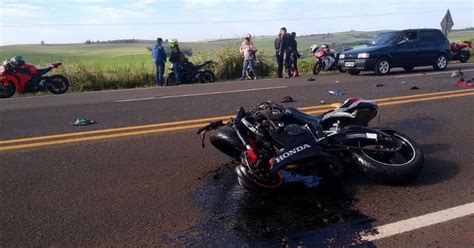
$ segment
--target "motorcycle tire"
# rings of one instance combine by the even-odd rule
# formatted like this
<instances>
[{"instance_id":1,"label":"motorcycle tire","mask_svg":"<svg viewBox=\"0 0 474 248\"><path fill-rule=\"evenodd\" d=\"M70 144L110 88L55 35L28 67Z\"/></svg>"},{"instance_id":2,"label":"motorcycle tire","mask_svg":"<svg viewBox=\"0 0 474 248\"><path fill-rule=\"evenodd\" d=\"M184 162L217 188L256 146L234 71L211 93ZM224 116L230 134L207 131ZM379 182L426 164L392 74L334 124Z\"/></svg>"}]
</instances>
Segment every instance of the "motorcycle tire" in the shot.
<instances>
[{"instance_id":1,"label":"motorcycle tire","mask_svg":"<svg viewBox=\"0 0 474 248\"><path fill-rule=\"evenodd\" d=\"M16 91L16 87L14 83L10 82L5 86L4 83L0 81L0 98L10 98L14 95Z\"/></svg>"},{"instance_id":2,"label":"motorcycle tire","mask_svg":"<svg viewBox=\"0 0 474 248\"><path fill-rule=\"evenodd\" d=\"M321 69L321 64L317 62L313 67L312 69L313 75L317 75L321 72L322 68Z\"/></svg>"},{"instance_id":3,"label":"motorcycle tire","mask_svg":"<svg viewBox=\"0 0 474 248\"><path fill-rule=\"evenodd\" d=\"M175 74L173 73L171 73L166 77L165 84L163 85L168 86L177 86L178 84L176 80Z\"/></svg>"},{"instance_id":4,"label":"motorcycle tire","mask_svg":"<svg viewBox=\"0 0 474 248\"><path fill-rule=\"evenodd\" d=\"M69 86L69 82L67 78L61 75L54 75L48 78L48 85L47 87L48 91L49 91L54 94L63 94L68 90Z\"/></svg>"},{"instance_id":5,"label":"motorcycle tire","mask_svg":"<svg viewBox=\"0 0 474 248\"><path fill-rule=\"evenodd\" d=\"M395 153L388 154L384 154L380 152L362 151L364 150L357 151L352 153L352 159L363 173L373 181L384 184L396 184L406 182L414 179L419 175L424 163L424 154L417 144L411 139L402 133L396 132L392 136L401 142L402 146L401 150Z\"/></svg>"},{"instance_id":6,"label":"motorcycle tire","mask_svg":"<svg viewBox=\"0 0 474 248\"><path fill-rule=\"evenodd\" d=\"M470 52L468 51L462 51L459 59L460 63L465 63L469 61L470 57Z\"/></svg>"},{"instance_id":7,"label":"motorcycle tire","mask_svg":"<svg viewBox=\"0 0 474 248\"><path fill-rule=\"evenodd\" d=\"M200 83L212 83L216 81L216 77L214 73L212 71L206 70L202 72L201 73L199 79L200 79Z\"/></svg>"},{"instance_id":8,"label":"motorcycle tire","mask_svg":"<svg viewBox=\"0 0 474 248\"><path fill-rule=\"evenodd\" d=\"M283 179L279 173L276 173L274 177L270 178L268 180L264 181L252 174L252 173L248 167L248 165L240 164L235 168L238 178L239 185L241 185L246 191L261 193L265 192L269 193L274 192L280 188L283 184ZM246 158L242 157L242 161L244 164ZM241 155L244 156L246 155Z\"/></svg>"}]
</instances>

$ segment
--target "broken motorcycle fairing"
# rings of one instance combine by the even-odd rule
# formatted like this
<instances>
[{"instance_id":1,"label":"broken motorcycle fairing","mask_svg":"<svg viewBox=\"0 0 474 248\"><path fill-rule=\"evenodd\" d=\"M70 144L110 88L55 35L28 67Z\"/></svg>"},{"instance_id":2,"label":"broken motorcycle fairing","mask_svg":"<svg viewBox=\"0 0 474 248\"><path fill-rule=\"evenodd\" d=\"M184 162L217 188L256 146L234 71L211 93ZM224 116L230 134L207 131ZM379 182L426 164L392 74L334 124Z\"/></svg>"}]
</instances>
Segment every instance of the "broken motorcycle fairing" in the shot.
<instances>
[{"instance_id":1,"label":"broken motorcycle fairing","mask_svg":"<svg viewBox=\"0 0 474 248\"><path fill-rule=\"evenodd\" d=\"M387 183L394 183L404 181L416 177L423 164L423 153L413 140L394 130L368 127L368 123L377 116L378 106L373 102L350 97L341 107L316 116L306 114L294 108L282 106L271 102L264 102L247 112L242 107L237 110L235 118L229 123L213 122L198 131L204 139L206 133L210 131L210 140L213 146L225 154L241 162L236 168L239 184L248 190L255 191L274 191L286 183L297 180L289 179L288 175L300 175L316 174L323 177L322 172L341 164L355 164L368 176L376 181Z\"/></svg>"}]
</instances>

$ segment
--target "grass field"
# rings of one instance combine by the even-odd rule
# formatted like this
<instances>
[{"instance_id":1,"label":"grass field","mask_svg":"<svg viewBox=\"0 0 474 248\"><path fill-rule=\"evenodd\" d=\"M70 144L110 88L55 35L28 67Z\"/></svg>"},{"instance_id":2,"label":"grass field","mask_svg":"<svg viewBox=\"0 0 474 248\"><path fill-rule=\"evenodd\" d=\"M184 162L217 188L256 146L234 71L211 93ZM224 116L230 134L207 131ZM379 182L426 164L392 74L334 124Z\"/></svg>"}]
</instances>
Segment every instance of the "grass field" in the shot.
<instances>
[{"instance_id":1,"label":"grass field","mask_svg":"<svg viewBox=\"0 0 474 248\"><path fill-rule=\"evenodd\" d=\"M65 66L59 72L70 78L72 91L81 91L140 87L153 85L154 67L151 62L151 57L147 47L152 46L155 42L141 40L135 43L118 43L106 44L102 43L82 44L26 45L14 45L0 47L0 58L4 59L16 55L22 55L29 64L44 65L57 61L64 62ZM180 43L181 48L191 49L194 55L189 58L195 63L206 59L229 61L234 68L225 73L218 73L218 79L238 78L239 66L235 61L239 56L237 52L240 45L240 39L227 39L223 40ZM300 62L303 75L308 73L311 67L312 59L308 48L313 44L327 44L337 49L345 47L353 47L364 43L378 32L365 32L353 31L347 32L302 36L297 36L298 48L303 57ZM274 51L274 36L260 36L254 38L254 45L259 49L258 57L266 63L272 64ZM455 31L448 36L451 41L474 40L474 31ZM263 76L272 76L271 70ZM232 60L227 55L222 53L231 53ZM267 70L274 65L267 65ZM221 65L221 68L228 65Z\"/></svg>"}]
</instances>

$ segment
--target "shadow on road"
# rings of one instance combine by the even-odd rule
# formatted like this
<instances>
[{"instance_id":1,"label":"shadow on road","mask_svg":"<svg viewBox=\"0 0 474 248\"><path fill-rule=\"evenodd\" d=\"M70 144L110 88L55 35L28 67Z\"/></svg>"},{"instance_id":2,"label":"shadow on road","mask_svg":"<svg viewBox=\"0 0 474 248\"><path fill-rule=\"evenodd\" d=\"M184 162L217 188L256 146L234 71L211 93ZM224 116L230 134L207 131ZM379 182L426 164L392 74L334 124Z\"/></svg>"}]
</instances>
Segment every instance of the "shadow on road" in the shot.
<instances>
[{"instance_id":1,"label":"shadow on road","mask_svg":"<svg viewBox=\"0 0 474 248\"><path fill-rule=\"evenodd\" d=\"M169 243L175 245L185 245L228 247L245 247L286 246L295 247L300 244L309 247L332 246L349 246L360 241L360 232L372 229L372 219L353 209L355 201L353 197L355 190L345 190L345 187L354 188L352 184L358 182L335 182L323 184L316 190L310 190L298 185L288 187L278 194L263 198L246 192L239 186L232 166L228 165L217 171L209 185L197 191L194 200L202 208L207 216L198 224L179 233ZM365 247L373 247L371 243L358 244Z\"/></svg>"}]
</instances>

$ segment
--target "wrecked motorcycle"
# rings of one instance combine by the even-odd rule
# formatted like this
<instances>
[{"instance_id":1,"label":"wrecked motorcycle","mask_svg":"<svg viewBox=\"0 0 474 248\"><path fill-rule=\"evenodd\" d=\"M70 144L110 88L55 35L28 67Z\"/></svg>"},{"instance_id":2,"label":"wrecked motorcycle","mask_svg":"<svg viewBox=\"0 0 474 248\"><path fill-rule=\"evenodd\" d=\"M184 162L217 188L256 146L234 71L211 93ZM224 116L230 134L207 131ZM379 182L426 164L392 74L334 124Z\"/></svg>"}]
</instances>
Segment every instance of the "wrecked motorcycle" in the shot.
<instances>
[{"instance_id":1,"label":"wrecked motorcycle","mask_svg":"<svg viewBox=\"0 0 474 248\"><path fill-rule=\"evenodd\" d=\"M319 179L309 183L318 185L321 171L328 171L332 168L340 168L345 165L354 164L366 175L375 182L393 184L403 182L414 178L419 174L424 162L424 155L419 146L411 139L405 135L392 129L368 127L368 123L378 114L378 107L374 102L355 98L349 98L338 108L319 115L308 115L294 108L282 106L271 102L264 102L247 112L241 106L236 112L235 118L226 124L221 121L213 122L197 131L202 136L203 146L207 132L211 142L218 150L240 162L235 169L239 184L249 191L266 192L275 192L284 185L293 182L296 176L304 178L309 174L316 172L317 176L312 177Z\"/></svg>"}]
</instances>

